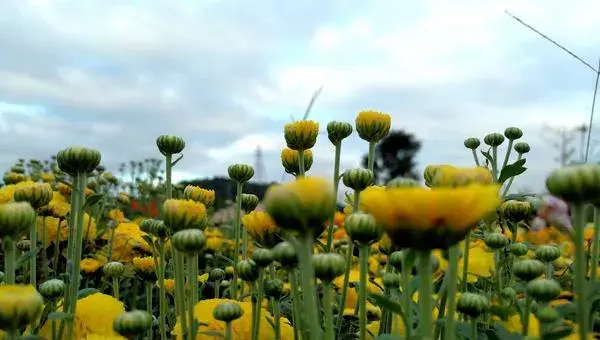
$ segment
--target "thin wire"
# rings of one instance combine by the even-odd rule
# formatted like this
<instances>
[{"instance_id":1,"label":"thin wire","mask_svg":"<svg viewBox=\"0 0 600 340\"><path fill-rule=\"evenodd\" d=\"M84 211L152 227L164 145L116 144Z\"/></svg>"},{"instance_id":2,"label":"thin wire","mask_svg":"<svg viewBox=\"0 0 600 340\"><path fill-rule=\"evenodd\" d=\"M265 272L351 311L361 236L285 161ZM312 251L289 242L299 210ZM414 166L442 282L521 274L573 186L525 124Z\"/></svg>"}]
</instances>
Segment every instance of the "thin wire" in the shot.
<instances>
[{"instance_id":1,"label":"thin wire","mask_svg":"<svg viewBox=\"0 0 600 340\"><path fill-rule=\"evenodd\" d=\"M561 45L557 42L526 23L506 10L505 9L505 13L510 16L515 20L531 30L541 36L573 57L585 65L596 73L597 73L598 75L599 71L581 58L566 48Z\"/></svg>"},{"instance_id":2,"label":"thin wire","mask_svg":"<svg viewBox=\"0 0 600 340\"><path fill-rule=\"evenodd\" d=\"M600 72L596 72L596 77L592 103L589 123L588 130L587 142L586 146L586 150L585 154L584 163L587 163L589 153L591 137L592 128L594 116L596 99L597 95L599 82L600 78ZM599 70L600 68L600 58L599 60Z\"/></svg>"}]
</instances>

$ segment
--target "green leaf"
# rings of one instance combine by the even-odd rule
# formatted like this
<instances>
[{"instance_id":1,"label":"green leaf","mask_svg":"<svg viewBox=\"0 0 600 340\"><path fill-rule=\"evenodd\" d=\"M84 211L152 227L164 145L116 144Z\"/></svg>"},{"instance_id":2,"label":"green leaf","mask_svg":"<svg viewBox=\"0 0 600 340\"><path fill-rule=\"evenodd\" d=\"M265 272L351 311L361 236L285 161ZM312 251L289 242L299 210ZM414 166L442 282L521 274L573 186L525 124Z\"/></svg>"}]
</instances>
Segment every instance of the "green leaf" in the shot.
<instances>
[{"instance_id":1,"label":"green leaf","mask_svg":"<svg viewBox=\"0 0 600 340\"><path fill-rule=\"evenodd\" d=\"M501 320L506 321L508 320L510 316L518 312L515 307L502 306L496 305L494 305L490 307L489 312L491 314L499 317Z\"/></svg>"},{"instance_id":2,"label":"green leaf","mask_svg":"<svg viewBox=\"0 0 600 340\"><path fill-rule=\"evenodd\" d=\"M17 270L18 269L21 268L24 264L29 262L29 260L37 254L37 249L33 249L28 252L20 256L15 265Z\"/></svg>"},{"instance_id":3,"label":"green leaf","mask_svg":"<svg viewBox=\"0 0 600 340\"><path fill-rule=\"evenodd\" d=\"M493 164L493 158L490 153L491 148L489 148L488 151L479 150L486 159L486 164Z\"/></svg>"},{"instance_id":4,"label":"green leaf","mask_svg":"<svg viewBox=\"0 0 600 340\"><path fill-rule=\"evenodd\" d=\"M179 154L181 155L171 163L171 167L173 167L183 158L183 154Z\"/></svg>"},{"instance_id":5,"label":"green leaf","mask_svg":"<svg viewBox=\"0 0 600 340\"><path fill-rule=\"evenodd\" d=\"M572 334L573 332L573 327L565 324L563 324L558 326L549 328L542 334L542 338L545 340L557 340L562 339Z\"/></svg>"},{"instance_id":6,"label":"green leaf","mask_svg":"<svg viewBox=\"0 0 600 340\"><path fill-rule=\"evenodd\" d=\"M77 294L77 298L78 300L84 298L88 296L99 292L97 289L93 288L86 288L79 290Z\"/></svg>"},{"instance_id":7,"label":"green leaf","mask_svg":"<svg viewBox=\"0 0 600 340\"><path fill-rule=\"evenodd\" d=\"M513 177L515 177L521 174L527 170L528 169L524 167L525 162L526 164L526 159L520 159L511 164L509 164L502 168L498 181L499 183L503 183L507 180Z\"/></svg>"},{"instance_id":8,"label":"green leaf","mask_svg":"<svg viewBox=\"0 0 600 340\"><path fill-rule=\"evenodd\" d=\"M67 320L71 319L71 315L68 313L57 311L58 312L53 312L48 314L47 319L50 320Z\"/></svg>"},{"instance_id":9,"label":"green leaf","mask_svg":"<svg viewBox=\"0 0 600 340\"><path fill-rule=\"evenodd\" d=\"M403 312L401 304L395 300L394 300L389 297L383 295L375 294L369 294L369 299L373 301L374 304L386 309L387 309L399 315L404 315Z\"/></svg>"},{"instance_id":10,"label":"green leaf","mask_svg":"<svg viewBox=\"0 0 600 340\"><path fill-rule=\"evenodd\" d=\"M93 194L85 199L84 210L93 206L99 203L105 196L106 195L99 193L95 193L97 194Z\"/></svg>"}]
</instances>

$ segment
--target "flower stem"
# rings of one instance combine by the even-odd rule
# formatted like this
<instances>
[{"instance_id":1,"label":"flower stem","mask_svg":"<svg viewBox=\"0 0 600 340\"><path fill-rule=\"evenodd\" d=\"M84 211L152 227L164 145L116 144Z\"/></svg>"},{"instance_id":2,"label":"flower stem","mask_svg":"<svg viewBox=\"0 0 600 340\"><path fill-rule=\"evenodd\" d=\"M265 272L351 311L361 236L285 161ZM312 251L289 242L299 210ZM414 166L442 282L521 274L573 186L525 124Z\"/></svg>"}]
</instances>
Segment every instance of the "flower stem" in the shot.
<instances>
[{"instance_id":1,"label":"flower stem","mask_svg":"<svg viewBox=\"0 0 600 340\"><path fill-rule=\"evenodd\" d=\"M577 316L579 328L580 339L584 340L588 338L588 311L586 297L586 291L587 287L586 283L584 238L585 214L585 206L580 204L573 204L572 209L574 235L575 257L574 261L575 267L575 283L576 302L578 311Z\"/></svg>"},{"instance_id":2,"label":"flower stem","mask_svg":"<svg viewBox=\"0 0 600 340\"><path fill-rule=\"evenodd\" d=\"M324 315L325 335L324 340L335 340L335 334L333 326L332 297L332 287L331 282L324 282L323 289L323 301Z\"/></svg>"},{"instance_id":3,"label":"flower stem","mask_svg":"<svg viewBox=\"0 0 600 340\"><path fill-rule=\"evenodd\" d=\"M401 275L402 281L403 302L404 306L403 306L405 322L406 336L407 340L412 338L413 325L412 318L413 313L412 309L411 290L411 275L412 267L409 268L408 264L406 259L402 259L402 271Z\"/></svg>"},{"instance_id":4,"label":"flower stem","mask_svg":"<svg viewBox=\"0 0 600 340\"><path fill-rule=\"evenodd\" d=\"M36 212L35 220L33 224L30 228L30 236L31 250L33 254L30 258L30 284L37 288L37 236L38 216Z\"/></svg>"},{"instance_id":5,"label":"flower stem","mask_svg":"<svg viewBox=\"0 0 600 340\"><path fill-rule=\"evenodd\" d=\"M190 291L188 306L189 334L189 339L191 340L196 339L197 330L195 326L194 308L198 300L198 255L197 254L193 255L189 255L187 258L188 268L188 283Z\"/></svg>"},{"instance_id":6,"label":"flower stem","mask_svg":"<svg viewBox=\"0 0 600 340\"><path fill-rule=\"evenodd\" d=\"M495 250L494 253L495 266L494 275L494 282L496 293L496 294L500 294L501 289L502 291L502 286L501 269L502 265L500 257L500 250Z\"/></svg>"},{"instance_id":7,"label":"flower stem","mask_svg":"<svg viewBox=\"0 0 600 340\"><path fill-rule=\"evenodd\" d=\"M165 170L166 178L165 182L166 188L166 198L171 200L172 196L172 156L171 154L167 154L166 156L165 154Z\"/></svg>"},{"instance_id":8,"label":"flower stem","mask_svg":"<svg viewBox=\"0 0 600 340\"><path fill-rule=\"evenodd\" d=\"M465 240L463 252L463 261L462 280L462 284L461 293L463 293L467 291L468 279L468 272L469 256L471 232L469 232L466 237Z\"/></svg>"},{"instance_id":9,"label":"flower stem","mask_svg":"<svg viewBox=\"0 0 600 340\"><path fill-rule=\"evenodd\" d=\"M477 318L472 318L471 321L471 339L477 340L478 338L478 337Z\"/></svg>"},{"instance_id":10,"label":"flower stem","mask_svg":"<svg viewBox=\"0 0 600 340\"><path fill-rule=\"evenodd\" d=\"M304 177L305 175L305 158L304 151L303 149L299 149L298 151L297 149L298 154L298 158L299 170L298 177Z\"/></svg>"},{"instance_id":11,"label":"flower stem","mask_svg":"<svg viewBox=\"0 0 600 340\"><path fill-rule=\"evenodd\" d=\"M255 285L256 289L256 306L253 313L252 318L253 325L252 334L252 339L257 340L261 338L259 338L261 314L262 310L262 302L264 298L264 270L261 268L258 280Z\"/></svg>"},{"instance_id":12,"label":"flower stem","mask_svg":"<svg viewBox=\"0 0 600 340\"><path fill-rule=\"evenodd\" d=\"M236 191L236 220L234 234L234 238L235 242L234 246L233 263L234 271L233 275L233 279L231 287L231 298L235 300L239 299L238 298L237 291L238 280L237 269L238 258L239 260L240 246L241 220L241 200L243 185L241 182L237 182Z\"/></svg>"},{"instance_id":13,"label":"flower stem","mask_svg":"<svg viewBox=\"0 0 600 340\"><path fill-rule=\"evenodd\" d=\"M294 329L295 339L302 339L302 334L299 330L303 329L300 309L301 303L300 297L298 289L298 284L295 270L290 270L288 274L291 288L292 300L292 313Z\"/></svg>"},{"instance_id":14,"label":"flower stem","mask_svg":"<svg viewBox=\"0 0 600 340\"><path fill-rule=\"evenodd\" d=\"M273 308L274 327L275 335L275 340L281 340L281 315L280 311L279 300L272 297L271 301Z\"/></svg>"},{"instance_id":15,"label":"flower stem","mask_svg":"<svg viewBox=\"0 0 600 340\"><path fill-rule=\"evenodd\" d=\"M334 197L333 195L334 206L338 207L337 206L339 183L340 162L341 154L341 141L335 144L335 152L334 171L333 175ZM336 210L334 210L331 216L328 228L327 235L326 252L331 252L333 237L333 233L335 225L335 214Z\"/></svg>"},{"instance_id":16,"label":"flower stem","mask_svg":"<svg viewBox=\"0 0 600 340\"><path fill-rule=\"evenodd\" d=\"M319 311L316 300L316 296L314 288L314 271L312 263L313 243L313 237L311 233L309 233L298 238L296 245L299 260L299 264L302 271L301 279L302 283L301 283L303 294L303 312L306 319L310 339L321 339L322 335L321 323L319 321Z\"/></svg>"},{"instance_id":17,"label":"flower stem","mask_svg":"<svg viewBox=\"0 0 600 340\"><path fill-rule=\"evenodd\" d=\"M226 322L225 336L225 340L233 340L232 333L232 326L231 322Z\"/></svg>"},{"instance_id":18,"label":"flower stem","mask_svg":"<svg viewBox=\"0 0 600 340\"><path fill-rule=\"evenodd\" d=\"M511 138L508 143L507 149L503 163L502 167L500 170L507 166L512 150L513 145L513 141Z\"/></svg>"},{"instance_id":19,"label":"flower stem","mask_svg":"<svg viewBox=\"0 0 600 340\"><path fill-rule=\"evenodd\" d=\"M596 269L598 265L599 258L600 252L600 244L599 246L600 238L600 208L594 207L594 231L592 247L593 246L591 261L589 268L591 268L591 283L595 282L597 275Z\"/></svg>"},{"instance_id":20,"label":"flower stem","mask_svg":"<svg viewBox=\"0 0 600 340\"><path fill-rule=\"evenodd\" d=\"M432 290L432 280L431 257L431 252L427 250L423 250L418 252L420 284L419 295L419 317L420 339L425 340L432 340L432 306L431 302Z\"/></svg>"},{"instance_id":21,"label":"flower stem","mask_svg":"<svg viewBox=\"0 0 600 340\"><path fill-rule=\"evenodd\" d=\"M42 262L43 273L42 280L44 281L48 279L49 275L49 265L47 255L47 246L51 243L45 238L47 238L46 227L46 218L42 216L42 252L41 250Z\"/></svg>"},{"instance_id":22,"label":"flower stem","mask_svg":"<svg viewBox=\"0 0 600 340\"><path fill-rule=\"evenodd\" d=\"M498 148L497 146L493 146L492 149L492 174L493 180L495 183L498 179Z\"/></svg>"},{"instance_id":23,"label":"flower stem","mask_svg":"<svg viewBox=\"0 0 600 340\"><path fill-rule=\"evenodd\" d=\"M174 258L175 262L174 266L175 268L175 291L176 307L178 316L180 320L182 332L187 337L188 332L187 323L185 297L185 282L184 263L183 254L176 250L174 250Z\"/></svg>"},{"instance_id":24,"label":"flower stem","mask_svg":"<svg viewBox=\"0 0 600 340\"><path fill-rule=\"evenodd\" d=\"M515 177L511 177L508 182L508 183L505 188L502 195L503 197L506 196L513 182ZM522 159L522 154L518 154L517 161L518 161Z\"/></svg>"},{"instance_id":25,"label":"flower stem","mask_svg":"<svg viewBox=\"0 0 600 340\"><path fill-rule=\"evenodd\" d=\"M552 263L553 262L549 262L545 265L547 266L546 271L546 278L549 279L553 279L554 275L554 267Z\"/></svg>"},{"instance_id":26,"label":"flower stem","mask_svg":"<svg viewBox=\"0 0 600 340\"><path fill-rule=\"evenodd\" d=\"M115 277L112 280L113 295L115 298L115 299L119 300L120 296L119 291L119 278Z\"/></svg>"},{"instance_id":27,"label":"flower stem","mask_svg":"<svg viewBox=\"0 0 600 340\"><path fill-rule=\"evenodd\" d=\"M374 141L370 141L372 142L369 142L369 150L368 155L367 166L368 170L374 171L374 164L375 156L374 158L375 152L375 147L376 143Z\"/></svg>"},{"instance_id":28,"label":"flower stem","mask_svg":"<svg viewBox=\"0 0 600 340\"><path fill-rule=\"evenodd\" d=\"M525 291L525 300L523 313L522 318L522 333L523 337L528 335L529 326L530 312L532 301L531 297Z\"/></svg>"},{"instance_id":29,"label":"flower stem","mask_svg":"<svg viewBox=\"0 0 600 340\"><path fill-rule=\"evenodd\" d=\"M147 312L151 315L153 315L153 302L152 304L153 296L153 286L151 282L146 282L146 308ZM148 339L151 340L152 338L152 329L151 327L148 331Z\"/></svg>"},{"instance_id":30,"label":"flower stem","mask_svg":"<svg viewBox=\"0 0 600 340\"><path fill-rule=\"evenodd\" d=\"M480 166L480 163L475 149L472 149L472 152L473 156L476 166Z\"/></svg>"},{"instance_id":31,"label":"flower stem","mask_svg":"<svg viewBox=\"0 0 600 340\"><path fill-rule=\"evenodd\" d=\"M16 260L16 246L14 240L8 236L3 239L2 245L4 253L4 264L6 273L5 274L5 284L10 285L15 284L15 280L16 274L15 275L16 268L15 270Z\"/></svg>"},{"instance_id":32,"label":"flower stem","mask_svg":"<svg viewBox=\"0 0 600 340\"><path fill-rule=\"evenodd\" d=\"M369 246L368 244L361 244L359 247L359 332L359 340L366 340L366 324L367 320L366 309L366 303L367 293L366 289L367 279L368 266Z\"/></svg>"},{"instance_id":33,"label":"flower stem","mask_svg":"<svg viewBox=\"0 0 600 340\"><path fill-rule=\"evenodd\" d=\"M450 340L454 338L455 327L454 324L455 320L456 298L455 299L456 294L458 277L459 245L457 244L449 248L449 269L447 274L449 279L447 287L447 310L446 323L444 327L444 340Z\"/></svg>"},{"instance_id":34,"label":"flower stem","mask_svg":"<svg viewBox=\"0 0 600 340\"><path fill-rule=\"evenodd\" d=\"M165 281L165 266L166 262L164 244L164 240L160 239L157 241L158 245L159 258L158 265L156 267L159 290L159 328L160 336L161 340L166 340L166 333L167 329L166 324L167 302L166 300Z\"/></svg>"}]
</instances>

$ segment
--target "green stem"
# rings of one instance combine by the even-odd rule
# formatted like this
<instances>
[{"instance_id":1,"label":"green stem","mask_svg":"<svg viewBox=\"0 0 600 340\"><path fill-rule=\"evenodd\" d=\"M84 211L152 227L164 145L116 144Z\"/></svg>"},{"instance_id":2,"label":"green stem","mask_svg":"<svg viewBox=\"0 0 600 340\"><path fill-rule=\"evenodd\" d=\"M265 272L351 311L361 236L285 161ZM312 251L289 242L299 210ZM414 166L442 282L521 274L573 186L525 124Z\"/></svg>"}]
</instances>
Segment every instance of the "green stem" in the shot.
<instances>
[{"instance_id":1,"label":"green stem","mask_svg":"<svg viewBox=\"0 0 600 340\"><path fill-rule=\"evenodd\" d=\"M31 251L35 253L30 258L30 284L37 288L37 233L38 217L37 212L36 214L35 220L33 224L30 228L30 235Z\"/></svg>"},{"instance_id":2,"label":"green stem","mask_svg":"<svg viewBox=\"0 0 600 340\"><path fill-rule=\"evenodd\" d=\"M515 178L516 177L511 177L508 182L504 190L502 195L503 197L506 196ZM521 160L522 158L522 154L518 154L517 161Z\"/></svg>"},{"instance_id":3,"label":"green stem","mask_svg":"<svg viewBox=\"0 0 600 340\"><path fill-rule=\"evenodd\" d=\"M246 229L242 227L241 231L243 235L242 252L242 258L243 260L247 260L248 258L248 250L249 244L248 233Z\"/></svg>"},{"instance_id":4,"label":"green stem","mask_svg":"<svg viewBox=\"0 0 600 340\"><path fill-rule=\"evenodd\" d=\"M290 270L288 274L291 288L292 300L292 313L295 339L302 339L302 335L300 331L303 329L300 308L301 302L299 293L298 288L298 282L295 270Z\"/></svg>"},{"instance_id":5,"label":"green stem","mask_svg":"<svg viewBox=\"0 0 600 340\"><path fill-rule=\"evenodd\" d=\"M188 283L190 291L188 306L189 335L188 338L192 340L196 339L197 330L195 326L194 319L194 308L198 300L198 255L190 255L187 257L188 269Z\"/></svg>"},{"instance_id":6,"label":"green stem","mask_svg":"<svg viewBox=\"0 0 600 340\"><path fill-rule=\"evenodd\" d=\"M119 284L119 278L115 277L114 277L112 281L113 295L115 298L115 299L119 300L120 299Z\"/></svg>"},{"instance_id":7,"label":"green stem","mask_svg":"<svg viewBox=\"0 0 600 340\"><path fill-rule=\"evenodd\" d=\"M502 291L501 269L502 265L500 257L500 251L495 249L494 254L495 265L494 276L494 282L496 293L496 294L500 294L501 289Z\"/></svg>"},{"instance_id":8,"label":"green stem","mask_svg":"<svg viewBox=\"0 0 600 340\"><path fill-rule=\"evenodd\" d=\"M472 152L473 156L476 166L480 166L480 163L475 149L472 149Z\"/></svg>"},{"instance_id":9,"label":"green stem","mask_svg":"<svg viewBox=\"0 0 600 340\"><path fill-rule=\"evenodd\" d=\"M60 231L62 223L65 219L60 218L58 222L58 226L56 236L54 252L53 257L53 264L54 278L58 278L59 274L59 263L60 247L61 233ZM72 233L68 232L69 236Z\"/></svg>"},{"instance_id":10,"label":"green stem","mask_svg":"<svg viewBox=\"0 0 600 340\"><path fill-rule=\"evenodd\" d=\"M554 268L552 262L549 262L545 265L547 266L546 271L546 278L549 279L553 279L554 275Z\"/></svg>"},{"instance_id":11,"label":"green stem","mask_svg":"<svg viewBox=\"0 0 600 340\"><path fill-rule=\"evenodd\" d=\"M16 330L8 330L7 335L8 340L17 340L19 337L18 331Z\"/></svg>"},{"instance_id":12,"label":"green stem","mask_svg":"<svg viewBox=\"0 0 600 340\"><path fill-rule=\"evenodd\" d=\"M323 299L324 317L325 335L324 340L335 340L335 334L333 326L333 314L332 310L333 306L332 295L332 287L331 282L324 282L323 287Z\"/></svg>"},{"instance_id":13,"label":"green stem","mask_svg":"<svg viewBox=\"0 0 600 340\"><path fill-rule=\"evenodd\" d=\"M15 284L16 270L15 265L16 267L16 246L14 240L8 236L3 239L2 245L4 253L4 263L6 274L5 272L5 277L4 281L6 285L11 285Z\"/></svg>"},{"instance_id":14,"label":"green stem","mask_svg":"<svg viewBox=\"0 0 600 340\"><path fill-rule=\"evenodd\" d=\"M419 251L418 254L420 283L419 294L419 317L420 339L425 340L432 340L432 306L431 302L432 290L432 279L431 256L431 251Z\"/></svg>"},{"instance_id":15,"label":"green stem","mask_svg":"<svg viewBox=\"0 0 600 340\"><path fill-rule=\"evenodd\" d=\"M585 206L580 204L572 204L573 227L574 231L575 255L574 263L575 267L575 283L576 302L578 311L577 316L579 328L580 339L584 340L588 338L588 310L586 296L586 292L587 286L586 282L585 261L584 236L585 216Z\"/></svg>"},{"instance_id":16,"label":"green stem","mask_svg":"<svg viewBox=\"0 0 600 340\"><path fill-rule=\"evenodd\" d=\"M305 175L305 158L304 151L303 149L299 149L298 151L297 149L298 155L299 170L298 177L304 177Z\"/></svg>"},{"instance_id":17,"label":"green stem","mask_svg":"<svg viewBox=\"0 0 600 340\"><path fill-rule=\"evenodd\" d=\"M468 279L468 271L470 244L471 232L469 232L466 237L465 240L463 252L463 261L462 280L462 284L461 293L463 293L467 291Z\"/></svg>"},{"instance_id":18,"label":"green stem","mask_svg":"<svg viewBox=\"0 0 600 340\"><path fill-rule=\"evenodd\" d=\"M109 228L111 228L110 234L111 232L111 235L108 241L107 259L107 263L110 262L111 262L112 258L113 242L114 236L115 238L116 227L114 226Z\"/></svg>"},{"instance_id":19,"label":"green stem","mask_svg":"<svg viewBox=\"0 0 600 340\"><path fill-rule=\"evenodd\" d=\"M501 170L502 169L507 166L512 150L513 144L513 139L509 140L507 149L503 163Z\"/></svg>"},{"instance_id":20,"label":"green stem","mask_svg":"<svg viewBox=\"0 0 600 340\"><path fill-rule=\"evenodd\" d=\"M341 141L335 144L335 154L334 169L333 178L334 194L333 198L334 206L338 207L337 206L339 183L340 162L341 154ZM335 226L335 214L336 210L334 210L331 216L327 233L326 251L331 252L333 237L333 233Z\"/></svg>"},{"instance_id":21,"label":"green stem","mask_svg":"<svg viewBox=\"0 0 600 340\"><path fill-rule=\"evenodd\" d=\"M232 333L232 326L231 322L226 322L225 336L225 340L233 340Z\"/></svg>"},{"instance_id":22,"label":"green stem","mask_svg":"<svg viewBox=\"0 0 600 340\"><path fill-rule=\"evenodd\" d=\"M237 266L240 250L240 246L241 218L241 199L242 195L243 183L237 181L236 192L236 220L234 234L234 238L235 242L234 246L233 263L234 271L233 275L233 279L231 287L231 295L232 299L236 300L238 299L237 290L238 281Z\"/></svg>"},{"instance_id":23,"label":"green stem","mask_svg":"<svg viewBox=\"0 0 600 340\"><path fill-rule=\"evenodd\" d=\"M260 339L260 324L262 308L262 302L264 298L264 270L261 268L258 280L256 284L256 292L257 296L256 299L256 303L255 314L252 315L253 327L252 333L253 335L252 340L256 340Z\"/></svg>"},{"instance_id":24,"label":"green stem","mask_svg":"<svg viewBox=\"0 0 600 340\"><path fill-rule=\"evenodd\" d=\"M171 199L173 195L172 194L172 156L171 154L167 154L166 156L165 154L165 164L166 184L165 182L166 188L166 197L167 199Z\"/></svg>"},{"instance_id":25,"label":"green stem","mask_svg":"<svg viewBox=\"0 0 600 340\"><path fill-rule=\"evenodd\" d=\"M182 332L186 339L188 335L187 320L186 312L185 295L185 282L184 263L184 259L182 254L178 251L174 250L175 270L175 294L177 314L178 314L180 321Z\"/></svg>"},{"instance_id":26,"label":"green stem","mask_svg":"<svg viewBox=\"0 0 600 340\"><path fill-rule=\"evenodd\" d=\"M159 328L160 336L161 340L166 340L166 333L167 329L166 324L167 302L166 300L165 281L165 266L166 262L164 244L164 240L160 239L159 238L158 242L158 247L159 257L158 266L156 266L159 290Z\"/></svg>"},{"instance_id":27,"label":"green stem","mask_svg":"<svg viewBox=\"0 0 600 340\"><path fill-rule=\"evenodd\" d=\"M456 295L458 276L458 270L459 252L460 252L458 244L456 244L449 248L449 267L447 275L449 279L447 287L447 295L449 298L447 301L447 313L446 322L444 328L444 340L454 340L455 330L454 322L455 324Z\"/></svg>"},{"instance_id":28,"label":"green stem","mask_svg":"<svg viewBox=\"0 0 600 340\"><path fill-rule=\"evenodd\" d=\"M493 146L492 149L492 173L493 181L496 182L498 178L498 148L497 146Z\"/></svg>"},{"instance_id":29,"label":"green stem","mask_svg":"<svg viewBox=\"0 0 600 340\"><path fill-rule=\"evenodd\" d=\"M274 327L275 335L275 340L281 340L281 315L280 311L279 300L272 297L271 301L273 308Z\"/></svg>"},{"instance_id":30,"label":"green stem","mask_svg":"<svg viewBox=\"0 0 600 340\"><path fill-rule=\"evenodd\" d=\"M599 258L600 252L600 208L594 207L594 231L592 247L592 253L591 262L589 266L591 270L591 283L595 282L597 276L596 269L598 265Z\"/></svg>"},{"instance_id":31,"label":"green stem","mask_svg":"<svg viewBox=\"0 0 600 340\"><path fill-rule=\"evenodd\" d=\"M302 272L301 279L301 285L303 293L303 310L305 318L306 318L309 335L309 339L321 339L322 335L321 323L319 321L319 311L316 300L316 296L314 288L314 271L312 263L313 243L314 237L309 231L307 235L303 235L297 240L296 245L299 260L299 264Z\"/></svg>"},{"instance_id":32,"label":"green stem","mask_svg":"<svg viewBox=\"0 0 600 340\"><path fill-rule=\"evenodd\" d=\"M361 244L359 247L359 333L359 340L366 340L366 326L367 321L366 304L367 292L366 288L367 282L368 264L369 248L369 244Z\"/></svg>"},{"instance_id":33,"label":"green stem","mask_svg":"<svg viewBox=\"0 0 600 340\"><path fill-rule=\"evenodd\" d=\"M153 315L153 302L152 304L153 296L153 284L150 282L146 282L146 308L147 312L151 315ZM149 340L152 340L152 329L151 327L148 331L148 335L147 335Z\"/></svg>"},{"instance_id":34,"label":"green stem","mask_svg":"<svg viewBox=\"0 0 600 340\"><path fill-rule=\"evenodd\" d=\"M532 301L531 297L525 291L525 301L522 322L522 334L523 336L527 336L529 327L530 312Z\"/></svg>"},{"instance_id":35,"label":"green stem","mask_svg":"<svg viewBox=\"0 0 600 340\"><path fill-rule=\"evenodd\" d=\"M47 255L47 246L51 243L45 238L47 238L46 227L46 217L42 216L42 247L41 251L42 261L43 275L42 280L44 281L48 279L49 275L49 265ZM57 228L57 233L59 233L59 229L61 228Z\"/></svg>"},{"instance_id":36,"label":"green stem","mask_svg":"<svg viewBox=\"0 0 600 340\"><path fill-rule=\"evenodd\" d=\"M406 338L411 340L412 336L413 326L412 317L413 313L412 309L411 290L411 276L412 268L407 265L406 259L402 259L402 271L401 275L402 281L403 302L404 318L406 333Z\"/></svg>"},{"instance_id":37,"label":"green stem","mask_svg":"<svg viewBox=\"0 0 600 340\"><path fill-rule=\"evenodd\" d=\"M367 166L368 170L374 171L374 164L375 156L374 158L375 152L375 150L376 142L372 141L370 142L369 143L369 150L368 155Z\"/></svg>"},{"instance_id":38,"label":"green stem","mask_svg":"<svg viewBox=\"0 0 600 340\"><path fill-rule=\"evenodd\" d=\"M471 321L471 339L476 340L478 339L478 333L477 322L477 318L472 318ZM445 338L444 340L446 340Z\"/></svg>"}]
</instances>

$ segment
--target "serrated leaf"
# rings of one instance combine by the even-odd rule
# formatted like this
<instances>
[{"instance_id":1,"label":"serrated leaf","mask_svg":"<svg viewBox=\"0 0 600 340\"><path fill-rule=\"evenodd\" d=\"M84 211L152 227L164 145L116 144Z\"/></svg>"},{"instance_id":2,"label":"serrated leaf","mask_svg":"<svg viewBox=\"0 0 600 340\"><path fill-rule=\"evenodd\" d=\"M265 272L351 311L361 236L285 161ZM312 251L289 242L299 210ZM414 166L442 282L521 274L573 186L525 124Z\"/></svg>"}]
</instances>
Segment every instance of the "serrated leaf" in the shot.
<instances>
[{"instance_id":1,"label":"serrated leaf","mask_svg":"<svg viewBox=\"0 0 600 340\"><path fill-rule=\"evenodd\" d=\"M386 309L387 309L397 314L402 316L404 315L401 304L398 302L386 296L377 294L369 294L369 298L374 304Z\"/></svg>"},{"instance_id":2,"label":"serrated leaf","mask_svg":"<svg viewBox=\"0 0 600 340\"><path fill-rule=\"evenodd\" d=\"M502 168L498 181L499 183L503 183L507 180L513 177L515 177L521 174L527 170L528 169L524 167L525 162L526 164L526 159L520 159L511 164L509 164Z\"/></svg>"},{"instance_id":3,"label":"serrated leaf","mask_svg":"<svg viewBox=\"0 0 600 340\"><path fill-rule=\"evenodd\" d=\"M84 206L84 210L89 208L92 207L100 202L105 196L106 195L99 193L95 193L97 194L93 194L86 198Z\"/></svg>"},{"instance_id":4,"label":"serrated leaf","mask_svg":"<svg viewBox=\"0 0 600 340\"><path fill-rule=\"evenodd\" d=\"M71 315L69 313L57 311L58 312L53 312L48 314L47 319L50 320L67 320L71 319Z\"/></svg>"},{"instance_id":5,"label":"serrated leaf","mask_svg":"<svg viewBox=\"0 0 600 340\"><path fill-rule=\"evenodd\" d=\"M97 289L93 288L86 288L79 290L77 294L77 298L78 300L84 298L88 296L99 292Z\"/></svg>"},{"instance_id":6,"label":"serrated leaf","mask_svg":"<svg viewBox=\"0 0 600 340\"><path fill-rule=\"evenodd\" d=\"M37 254L37 249L33 249L20 256L15 265L17 270L18 269L20 268L26 263L28 263L31 258Z\"/></svg>"}]
</instances>

